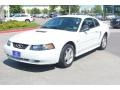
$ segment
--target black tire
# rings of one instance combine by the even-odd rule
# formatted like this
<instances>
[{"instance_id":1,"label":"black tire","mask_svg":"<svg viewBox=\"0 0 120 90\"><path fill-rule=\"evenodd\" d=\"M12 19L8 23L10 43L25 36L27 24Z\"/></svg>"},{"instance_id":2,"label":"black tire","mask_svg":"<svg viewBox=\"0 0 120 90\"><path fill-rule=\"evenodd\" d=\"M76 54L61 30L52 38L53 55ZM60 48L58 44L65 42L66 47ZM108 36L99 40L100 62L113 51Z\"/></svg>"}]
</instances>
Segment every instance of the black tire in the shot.
<instances>
[{"instance_id":1,"label":"black tire","mask_svg":"<svg viewBox=\"0 0 120 90\"><path fill-rule=\"evenodd\" d=\"M30 22L30 20L28 19L26 19L25 22Z\"/></svg>"},{"instance_id":2,"label":"black tire","mask_svg":"<svg viewBox=\"0 0 120 90\"><path fill-rule=\"evenodd\" d=\"M101 50L102 50L106 49L107 45L107 35L105 34L102 39L101 44L99 48Z\"/></svg>"},{"instance_id":3,"label":"black tire","mask_svg":"<svg viewBox=\"0 0 120 90\"><path fill-rule=\"evenodd\" d=\"M60 55L59 61L57 65L58 67L62 68L66 68L72 65L72 64L74 60L75 55L75 51L74 47L70 44L66 44L63 48ZM68 50L72 50L71 53L71 58L68 62L65 58L66 56L68 58L66 54L67 51L68 53ZM72 51L73 53L73 58L72 55ZM70 58L70 57L69 56L69 58Z\"/></svg>"}]
</instances>

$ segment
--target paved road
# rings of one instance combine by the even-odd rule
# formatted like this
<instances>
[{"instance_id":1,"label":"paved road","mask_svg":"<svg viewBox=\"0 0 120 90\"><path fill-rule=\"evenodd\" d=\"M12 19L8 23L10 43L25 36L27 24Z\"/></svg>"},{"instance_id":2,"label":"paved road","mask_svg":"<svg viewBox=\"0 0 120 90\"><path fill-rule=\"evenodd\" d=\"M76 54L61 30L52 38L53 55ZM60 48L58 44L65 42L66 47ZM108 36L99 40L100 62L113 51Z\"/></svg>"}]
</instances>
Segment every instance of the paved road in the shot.
<instances>
[{"instance_id":1,"label":"paved road","mask_svg":"<svg viewBox=\"0 0 120 90\"><path fill-rule=\"evenodd\" d=\"M10 60L9 61L4 53L3 46L5 42L6 42L8 38L17 33L0 34L0 84L82 84L120 84L120 69L119 71L120 65L120 42L119 43L120 36L120 32L117 30L110 30L112 31L108 45L107 49L104 51L95 50L79 57L78 57L71 67L66 69L60 69L53 65L43 66L32 65L20 63Z\"/></svg>"},{"instance_id":2,"label":"paved road","mask_svg":"<svg viewBox=\"0 0 120 90\"><path fill-rule=\"evenodd\" d=\"M113 54L114 54L120 57L120 30L113 30L110 36L110 38L108 42L108 46L106 50L112 53Z\"/></svg>"}]
</instances>

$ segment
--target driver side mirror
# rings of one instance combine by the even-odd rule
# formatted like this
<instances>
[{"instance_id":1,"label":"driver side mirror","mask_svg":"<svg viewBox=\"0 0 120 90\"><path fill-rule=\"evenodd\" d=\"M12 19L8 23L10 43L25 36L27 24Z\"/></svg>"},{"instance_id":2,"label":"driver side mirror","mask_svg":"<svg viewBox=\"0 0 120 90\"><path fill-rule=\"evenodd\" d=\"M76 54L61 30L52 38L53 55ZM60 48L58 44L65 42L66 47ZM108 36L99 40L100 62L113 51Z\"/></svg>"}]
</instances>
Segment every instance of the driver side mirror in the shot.
<instances>
[{"instance_id":1,"label":"driver side mirror","mask_svg":"<svg viewBox=\"0 0 120 90\"><path fill-rule=\"evenodd\" d=\"M88 31L90 29L89 25L83 25L81 29L82 32Z\"/></svg>"}]
</instances>

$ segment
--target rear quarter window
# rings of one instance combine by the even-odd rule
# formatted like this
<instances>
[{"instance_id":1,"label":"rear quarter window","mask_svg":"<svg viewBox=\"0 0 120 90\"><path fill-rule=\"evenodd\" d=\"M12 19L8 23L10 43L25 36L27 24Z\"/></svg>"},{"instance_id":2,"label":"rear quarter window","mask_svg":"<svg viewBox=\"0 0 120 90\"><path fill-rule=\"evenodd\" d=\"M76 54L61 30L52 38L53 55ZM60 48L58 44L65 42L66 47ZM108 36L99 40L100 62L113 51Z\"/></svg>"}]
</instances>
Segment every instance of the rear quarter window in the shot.
<instances>
[{"instance_id":1,"label":"rear quarter window","mask_svg":"<svg viewBox=\"0 0 120 90\"><path fill-rule=\"evenodd\" d=\"M95 26L99 26L100 25L98 21L95 19L93 19L95 24Z\"/></svg>"}]
</instances>

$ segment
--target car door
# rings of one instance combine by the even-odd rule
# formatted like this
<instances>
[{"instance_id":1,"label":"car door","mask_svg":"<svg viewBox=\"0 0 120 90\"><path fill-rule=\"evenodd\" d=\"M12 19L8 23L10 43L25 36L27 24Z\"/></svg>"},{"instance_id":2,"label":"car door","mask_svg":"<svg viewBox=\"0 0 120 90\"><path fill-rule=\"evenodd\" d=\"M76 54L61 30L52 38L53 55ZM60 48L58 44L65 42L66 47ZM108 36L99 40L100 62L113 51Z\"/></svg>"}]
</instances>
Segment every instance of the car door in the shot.
<instances>
[{"instance_id":1,"label":"car door","mask_svg":"<svg viewBox=\"0 0 120 90\"><path fill-rule=\"evenodd\" d=\"M21 15L20 14L16 14L16 15L12 17L12 21L13 20L21 21L20 20Z\"/></svg>"},{"instance_id":2,"label":"car door","mask_svg":"<svg viewBox=\"0 0 120 90\"><path fill-rule=\"evenodd\" d=\"M21 20L22 21L26 21L24 20L29 19L27 15L23 14L23 16L22 14L20 18Z\"/></svg>"},{"instance_id":3,"label":"car door","mask_svg":"<svg viewBox=\"0 0 120 90\"><path fill-rule=\"evenodd\" d=\"M19 21L25 21L25 15L24 14L20 14L20 16L16 17L16 20Z\"/></svg>"},{"instance_id":4,"label":"car door","mask_svg":"<svg viewBox=\"0 0 120 90\"><path fill-rule=\"evenodd\" d=\"M95 27L93 28L95 32L95 40L98 45L101 35L101 29L103 28L100 27L100 23L98 22L99 21L93 18L93 21L95 25Z\"/></svg>"},{"instance_id":5,"label":"car door","mask_svg":"<svg viewBox=\"0 0 120 90\"><path fill-rule=\"evenodd\" d=\"M96 43L97 43L97 39L99 35L98 34L96 31L97 29L95 25L95 23L93 19L94 18L88 18L84 19L84 20L81 26L81 28L79 34L78 46L79 50L78 48L78 53L83 52L81 51L85 51L91 48L95 47Z\"/></svg>"}]
</instances>

